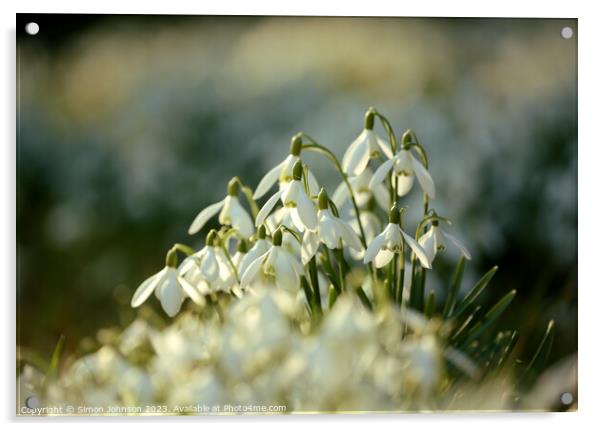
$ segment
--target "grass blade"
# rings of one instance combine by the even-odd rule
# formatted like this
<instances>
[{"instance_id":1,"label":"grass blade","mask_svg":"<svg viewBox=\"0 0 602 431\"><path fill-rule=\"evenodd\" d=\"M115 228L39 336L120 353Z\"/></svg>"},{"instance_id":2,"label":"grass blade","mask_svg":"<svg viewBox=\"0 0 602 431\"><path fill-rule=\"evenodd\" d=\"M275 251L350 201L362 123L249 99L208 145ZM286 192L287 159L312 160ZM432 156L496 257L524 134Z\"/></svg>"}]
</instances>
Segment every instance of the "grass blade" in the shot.
<instances>
[{"instance_id":1,"label":"grass blade","mask_svg":"<svg viewBox=\"0 0 602 431\"><path fill-rule=\"evenodd\" d=\"M424 313L427 318L431 318L433 316L435 309L436 302L435 291L431 290L427 299L427 301L424 309Z\"/></svg>"},{"instance_id":2,"label":"grass blade","mask_svg":"<svg viewBox=\"0 0 602 431\"><path fill-rule=\"evenodd\" d=\"M455 317L463 313L469 306L473 304L476 299L482 292L487 286L497 271L499 266L495 266L487 272L474 286L466 295L460 303L458 310L454 314Z\"/></svg>"},{"instance_id":3,"label":"grass blade","mask_svg":"<svg viewBox=\"0 0 602 431\"><path fill-rule=\"evenodd\" d=\"M467 334L467 338L463 343L464 347L481 335L483 331L487 328L503 313L513 300L516 294L516 290L512 290L507 294L492 307L479 322L474 325Z\"/></svg>"},{"instance_id":4,"label":"grass blade","mask_svg":"<svg viewBox=\"0 0 602 431\"><path fill-rule=\"evenodd\" d=\"M65 341L65 335L61 334L53 352L47 371L46 376L48 380L55 378L58 372L58 367Z\"/></svg>"},{"instance_id":5,"label":"grass blade","mask_svg":"<svg viewBox=\"0 0 602 431\"><path fill-rule=\"evenodd\" d=\"M456 301L457 295L463 276L465 261L464 255L461 255L456 267L452 280L452 283L444 306L443 313L443 317L448 317L452 314Z\"/></svg>"}]
</instances>

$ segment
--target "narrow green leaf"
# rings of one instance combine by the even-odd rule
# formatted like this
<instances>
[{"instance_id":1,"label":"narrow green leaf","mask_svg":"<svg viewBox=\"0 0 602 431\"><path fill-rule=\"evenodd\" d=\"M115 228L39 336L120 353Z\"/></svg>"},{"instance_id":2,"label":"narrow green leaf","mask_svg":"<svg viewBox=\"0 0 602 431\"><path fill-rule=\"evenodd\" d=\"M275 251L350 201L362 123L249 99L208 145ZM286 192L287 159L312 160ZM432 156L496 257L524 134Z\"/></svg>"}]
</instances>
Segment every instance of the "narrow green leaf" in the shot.
<instances>
[{"instance_id":1,"label":"narrow green leaf","mask_svg":"<svg viewBox=\"0 0 602 431\"><path fill-rule=\"evenodd\" d=\"M459 259L453 276L452 281L444 307L443 312L443 317L449 317L452 313L456 302L457 296L461 283L463 276L465 262L465 258L462 254Z\"/></svg>"},{"instance_id":2,"label":"narrow green leaf","mask_svg":"<svg viewBox=\"0 0 602 431\"><path fill-rule=\"evenodd\" d=\"M307 302L309 309L313 315L314 309L314 304L313 293L306 278L305 277L301 277L301 285L306 297Z\"/></svg>"},{"instance_id":3,"label":"narrow green leaf","mask_svg":"<svg viewBox=\"0 0 602 431\"><path fill-rule=\"evenodd\" d=\"M472 321L476 318L475 317L482 307L478 306L474 309L474 310L472 314L469 315L450 338L451 342L456 342L462 339L462 337Z\"/></svg>"},{"instance_id":4,"label":"narrow green leaf","mask_svg":"<svg viewBox=\"0 0 602 431\"><path fill-rule=\"evenodd\" d=\"M431 318L433 316L435 309L436 302L435 291L431 290L427 299L424 310L424 313L427 318Z\"/></svg>"},{"instance_id":5,"label":"narrow green leaf","mask_svg":"<svg viewBox=\"0 0 602 431\"><path fill-rule=\"evenodd\" d=\"M46 375L48 379L52 379L57 376L58 371L58 367L65 341L65 335L61 334L52 354L51 358Z\"/></svg>"},{"instance_id":6,"label":"narrow green leaf","mask_svg":"<svg viewBox=\"0 0 602 431\"><path fill-rule=\"evenodd\" d=\"M513 300L516 294L516 290L512 290L496 303L485 315L482 319L471 328L467 335L467 337L462 344L465 346L474 340L500 316L510 304Z\"/></svg>"},{"instance_id":7,"label":"narrow green leaf","mask_svg":"<svg viewBox=\"0 0 602 431\"><path fill-rule=\"evenodd\" d=\"M455 317L463 313L469 306L473 304L476 299L482 292L486 287L493 277L498 270L498 266L494 266L482 277L466 295L461 302L457 310L454 314Z\"/></svg>"},{"instance_id":8,"label":"narrow green leaf","mask_svg":"<svg viewBox=\"0 0 602 431\"><path fill-rule=\"evenodd\" d=\"M328 296L329 308L332 308L338 297L338 293L336 289L335 289L333 285L331 285L329 289Z\"/></svg>"},{"instance_id":9,"label":"narrow green leaf","mask_svg":"<svg viewBox=\"0 0 602 431\"><path fill-rule=\"evenodd\" d=\"M361 286L358 286L355 291L358 296L362 302L369 310L373 310L373 306L370 300Z\"/></svg>"},{"instance_id":10,"label":"narrow green leaf","mask_svg":"<svg viewBox=\"0 0 602 431\"><path fill-rule=\"evenodd\" d=\"M513 350L518 340L518 331L513 331L507 341L506 344L502 350L497 362L496 367L496 371L502 370L505 365Z\"/></svg>"},{"instance_id":11,"label":"narrow green leaf","mask_svg":"<svg viewBox=\"0 0 602 431\"><path fill-rule=\"evenodd\" d=\"M554 320L550 320L547 327L546 331L532 359L528 365L525 372L527 373L530 372L540 373L544 368L550 353L554 338L555 326Z\"/></svg>"}]
</instances>

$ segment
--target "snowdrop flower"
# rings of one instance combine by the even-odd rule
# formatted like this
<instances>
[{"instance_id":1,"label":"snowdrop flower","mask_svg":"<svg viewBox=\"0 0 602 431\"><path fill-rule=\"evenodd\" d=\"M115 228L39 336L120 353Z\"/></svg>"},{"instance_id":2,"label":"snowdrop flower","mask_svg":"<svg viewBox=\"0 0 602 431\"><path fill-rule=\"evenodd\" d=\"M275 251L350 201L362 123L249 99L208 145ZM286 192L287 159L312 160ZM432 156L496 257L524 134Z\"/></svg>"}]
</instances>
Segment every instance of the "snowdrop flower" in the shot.
<instances>
[{"instance_id":1,"label":"snowdrop flower","mask_svg":"<svg viewBox=\"0 0 602 431\"><path fill-rule=\"evenodd\" d=\"M380 182L371 189L369 186L373 173L370 168L367 168L359 175L348 179L350 185L358 206L361 207L367 204L373 197L382 209L387 211L390 205L389 198L389 194L385 185ZM345 203L350 199L349 189L343 180L334 192L332 200L338 208L342 208Z\"/></svg>"},{"instance_id":2,"label":"snowdrop flower","mask_svg":"<svg viewBox=\"0 0 602 431\"><path fill-rule=\"evenodd\" d=\"M402 138L402 147L399 152L381 165L375 172L370 181L369 188L375 191L379 185L384 180L391 169L394 169L393 180L397 180L397 193L400 197L406 195L412 188L415 176L422 189L431 199L435 199L435 187L434 182L428 171L419 160L415 158L408 146L411 136L411 131L406 131Z\"/></svg>"},{"instance_id":3,"label":"snowdrop flower","mask_svg":"<svg viewBox=\"0 0 602 431\"><path fill-rule=\"evenodd\" d=\"M225 199L210 205L199 213L192 223L188 231L189 234L194 234L201 230L208 221L219 212L218 221L223 225L229 225L241 235L246 238L250 237L254 231L252 220L247 212L240 203L237 196L239 188L239 180L235 177L228 183L228 193Z\"/></svg>"},{"instance_id":4,"label":"snowdrop flower","mask_svg":"<svg viewBox=\"0 0 602 431\"><path fill-rule=\"evenodd\" d=\"M178 313L185 298L189 296L193 301L199 305L205 305L205 300L198 290L185 279L179 275L176 269L177 263L177 252L174 247L168 251L166 258L166 266L161 271L145 280L138 288L134 294L131 301L131 307L136 308L143 304L154 291L157 297L160 301L163 309L170 317L174 317Z\"/></svg>"},{"instance_id":5,"label":"snowdrop flower","mask_svg":"<svg viewBox=\"0 0 602 431\"><path fill-rule=\"evenodd\" d=\"M356 176L361 174L366 168L370 159L374 157L378 157L381 153L385 154L388 158L392 158L392 152L389 146L380 138L376 134L373 130L375 113L370 109L365 116L365 127L358 137L354 140L345 153L342 160L342 167L344 172L349 176Z\"/></svg>"},{"instance_id":6,"label":"snowdrop flower","mask_svg":"<svg viewBox=\"0 0 602 431\"><path fill-rule=\"evenodd\" d=\"M267 252L272 244L266 239L266 229L264 225L261 225L257 232L257 239L255 243L251 248L242 258L238 267L239 273L242 276L250 264L259 257Z\"/></svg>"},{"instance_id":7,"label":"snowdrop flower","mask_svg":"<svg viewBox=\"0 0 602 431\"><path fill-rule=\"evenodd\" d=\"M329 209L327 193L323 188L318 195L318 204L319 208L318 215L318 224L315 230L306 229L303 238L301 254L303 264L306 265L315 255L321 242L329 248L334 249L340 248L343 241L350 247L358 251L362 251L362 245L357 235L349 225L333 215Z\"/></svg>"},{"instance_id":8,"label":"snowdrop flower","mask_svg":"<svg viewBox=\"0 0 602 431\"><path fill-rule=\"evenodd\" d=\"M256 226L262 225L271 211L279 199L285 207L290 209L293 222L298 229L302 231L306 228L315 229L318 221L314 205L305 190L302 181L303 164L297 160L293 170L293 180L287 184L284 188L274 194L264 205L260 210L255 221Z\"/></svg>"},{"instance_id":9,"label":"snowdrop flower","mask_svg":"<svg viewBox=\"0 0 602 431\"><path fill-rule=\"evenodd\" d=\"M424 249L430 262L433 262L437 253L442 251L446 248L445 239L446 239L453 243L467 260L471 260L471 255L464 245L456 238L450 234L444 231L440 228L438 220L434 220L431 224L430 229L419 238L418 242Z\"/></svg>"},{"instance_id":10,"label":"snowdrop flower","mask_svg":"<svg viewBox=\"0 0 602 431\"><path fill-rule=\"evenodd\" d=\"M299 286L300 278L304 273L302 265L295 257L282 247L282 229L278 229L273 235L272 240L272 245L267 252L255 259L247 268L241 278L241 288L244 288L257 281L263 281L271 284L275 283L277 287L280 287L288 291L296 292Z\"/></svg>"},{"instance_id":11,"label":"snowdrop flower","mask_svg":"<svg viewBox=\"0 0 602 431\"><path fill-rule=\"evenodd\" d=\"M278 180L280 190L293 180L293 169L295 165L300 159L300 155L302 143L301 137L297 135L292 140L291 145L290 154L280 163L266 173L259 183L253 196L254 199L258 199L265 195ZM311 171L308 171L308 182L311 195L317 194L319 190L319 186L317 181Z\"/></svg>"},{"instance_id":12,"label":"snowdrop flower","mask_svg":"<svg viewBox=\"0 0 602 431\"><path fill-rule=\"evenodd\" d=\"M394 256L395 253L401 253L404 243L408 244L420 261L423 267L431 269L431 265L427 255L423 248L409 235L404 232L400 226L400 216L399 211L395 205L390 209L389 218L389 222L382 233L377 236L371 241L366 250L363 261L365 263L374 261L376 267L380 268L388 264Z\"/></svg>"},{"instance_id":13,"label":"snowdrop flower","mask_svg":"<svg viewBox=\"0 0 602 431\"><path fill-rule=\"evenodd\" d=\"M185 259L178 269L179 274L187 281L194 286L203 294L207 294L213 291L227 291L236 280L224 251L219 246L219 239L216 231L212 229L208 234L206 239L205 246L201 250Z\"/></svg>"}]
</instances>

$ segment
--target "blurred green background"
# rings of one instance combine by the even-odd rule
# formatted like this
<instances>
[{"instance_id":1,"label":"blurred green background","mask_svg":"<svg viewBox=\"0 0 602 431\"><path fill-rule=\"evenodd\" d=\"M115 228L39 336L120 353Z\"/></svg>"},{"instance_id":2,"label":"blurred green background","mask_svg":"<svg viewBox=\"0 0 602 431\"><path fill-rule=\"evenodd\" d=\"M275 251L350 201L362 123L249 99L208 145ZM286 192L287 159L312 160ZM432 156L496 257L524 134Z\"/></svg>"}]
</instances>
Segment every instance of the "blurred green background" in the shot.
<instances>
[{"instance_id":1,"label":"blurred green background","mask_svg":"<svg viewBox=\"0 0 602 431\"><path fill-rule=\"evenodd\" d=\"M520 328L519 356L532 354L549 318L556 320L558 330L551 360L555 361L577 350L577 20L544 19L415 19L379 18L18 15L18 138L17 151L18 343L48 357L60 334L65 334L67 350L74 352L85 337L92 341L98 328L125 325L137 315L128 305L132 293L142 280L162 267L165 250L176 241L200 246L202 235L191 238L185 232L199 209L223 197L227 180L236 174L253 187L269 168L286 156L291 136L302 129L340 155L362 128L364 110L373 105L388 117L399 134L411 126L429 153L438 196L432 205L455 222L452 230L467 243L474 257L468 266L464 291L495 263L501 267L484 299L493 302L510 289L518 289L518 298L499 327ZM320 158L307 158L318 178L333 191L339 179ZM449 278L457 257L450 249L442 259L443 269L428 281L439 290ZM408 199L415 222L422 197L415 189ZM40 34L31 37L21 30L29 20L40 23ZM561 29L569 25L575 33L571 39L561 38Z\"/></svg>"}]
</instances>

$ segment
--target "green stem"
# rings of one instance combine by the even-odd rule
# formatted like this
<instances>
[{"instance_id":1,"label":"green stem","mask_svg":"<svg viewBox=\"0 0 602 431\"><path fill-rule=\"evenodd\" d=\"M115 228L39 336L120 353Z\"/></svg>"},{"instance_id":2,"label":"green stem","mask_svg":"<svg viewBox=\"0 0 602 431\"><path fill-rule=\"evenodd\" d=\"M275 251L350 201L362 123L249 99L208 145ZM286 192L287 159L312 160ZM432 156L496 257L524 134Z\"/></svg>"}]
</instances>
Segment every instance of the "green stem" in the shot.
<instances>
[{"instance_id":1,"label":"green stem","mask_svg":"<svg viewBox=\"0 0 602 431\"><path fill-rule=\"evenodd\" d=\"M396 294L396 299L397 303L401 306L402 302L404 285L405 273L405 259L404 254L405 248L405 244L402 244L402 250L399 256L400 261L399 263L400 267L398 283Z\"/></svg>"},{"instance_id":2,"label":"green stem","mask_svg":"<svg viewBox=\"0 0 602 431\"><path fill-rule=\"evenodd\" d=\"M196 252L191 247L184 244L179 243L175 243L172 248L176 250L180 251L184 253L188 256L190 256L194 254Z\"/></svg>"},{"instance_id":3,"label":"green stem","mask_svg":"<svg viewBox=\"0 0 602 431\"><path fill-rule=\"evenodd\" d=\"M317 314L322 314L321 296L319 287L319 283L317 269L316 260L315 262L315 256L309 261L309 270L311 282L313 286L314 291L313 295L316 307Z\"/></svg>"},{"instance_id":4,"label":"green stem","mask_svg":"<svg viewBox=\"0 0 602 431\"><path fill-rule=\"evenodd\" d=\"M231 259L231 258L227 249L223 243L221 247L232 270L234 274L238 284L240 284L240 279L237 268L236 267Z\"/></svg>"},{"instance_id":5,"label":"green stem","mask_svg":"<svg viewBox=\"0 0 602 431\"><path fill-rule=\"evenodd\" d=\"M394 155L396 152L396 144L397 140L393 129L390 123L387 118L378 112L379 111L374 110L375 115L378 117L386 131L389 139L392 152Z\"/></svg>"},{"instance_id":6,"label":"green stem","mask_svg":"<svg viewBox=\"0 0 602 431\"><path fill-rule=\"evenodd\" d=\"M361 221L360 212L353 190L348 180L347 176L344 172L336 156L327 148L321 145L310 136L302 132L301 135L309 140L312 144L306 144L302 145L302 148L317 152L327 156L327 158L331 161L342 178L349 192L354 209L360 232L360 239L364 248L367 248L367 242L363 225ZM375 278L374 269L372 263L368 263L368 267L374 282L376 282Z\"/></svg>"}]
</instances>

